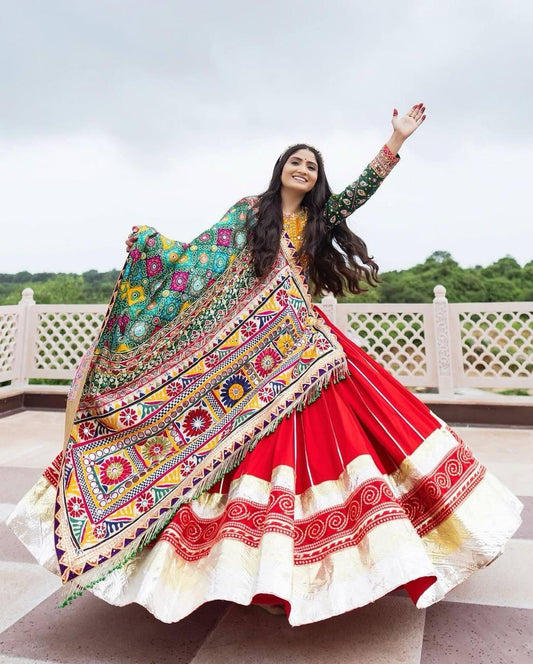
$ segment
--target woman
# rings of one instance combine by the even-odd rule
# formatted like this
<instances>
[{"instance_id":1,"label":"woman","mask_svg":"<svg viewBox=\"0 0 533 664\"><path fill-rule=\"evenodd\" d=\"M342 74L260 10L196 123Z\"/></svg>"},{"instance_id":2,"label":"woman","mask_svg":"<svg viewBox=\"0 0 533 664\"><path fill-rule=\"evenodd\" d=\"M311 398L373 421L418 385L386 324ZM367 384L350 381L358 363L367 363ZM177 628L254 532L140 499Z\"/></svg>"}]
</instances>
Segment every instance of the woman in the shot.
<instances>
[{"instance_id":1,"label":"woman","mask_svg":"<svg viewBox=\"0 0 533 664\"><path fill-rule=\"evenodd\" d=\"M303 143L290 147L277 161L269 188L262 196L241 199L220 221L190 244L174 242L147 227L135 228L127 243L130 251L96 345L78 371L70 396L64 450L11 516L10 525L41 562L60 575L72 597L87 588L114 605L139 602L164 622L178 621L206 601L219 599L281 607L293 625L317 621L366 604L403 586L419 608L431 605L477 569L491 563L519 525L520 503L477 461L459 437L381 367L333 326L311 301L310 292L361 292L361 280L374 285L378 272L362 241L349 230L345 219L374 193L397 162L402 142L424 122L424 105L416 104L404 118L393 112L393 135L357 181L338 195L331 195L319 151Z\"/></svg>"}]
</instances>

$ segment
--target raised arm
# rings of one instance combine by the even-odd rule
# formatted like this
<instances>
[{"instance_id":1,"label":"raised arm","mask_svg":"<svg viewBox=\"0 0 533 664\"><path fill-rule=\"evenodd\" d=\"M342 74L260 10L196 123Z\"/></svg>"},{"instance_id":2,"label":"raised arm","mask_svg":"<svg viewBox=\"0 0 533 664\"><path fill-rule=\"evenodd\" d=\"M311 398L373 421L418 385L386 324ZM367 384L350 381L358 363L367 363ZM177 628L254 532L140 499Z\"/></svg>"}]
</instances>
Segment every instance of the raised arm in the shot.
<instances>
[{"instance_id":1,"label":"raised arm","mask_svg":"<svg viewBox=\"0 0 533 664\"><path fill-rule=\"evenodd\" d=\"M400 158L398 153L405 140L420 126L425 119L425 106L421 103L414 105L406 115L399 117L397 109L394 109L392 118L393 132L390 138L364 170L356 181L352 183L339 194L333 194L327 201L324 215L328 226L334 226L350 215L373 195L387 176L398 162Z\"/></svg>"}]
</instances>

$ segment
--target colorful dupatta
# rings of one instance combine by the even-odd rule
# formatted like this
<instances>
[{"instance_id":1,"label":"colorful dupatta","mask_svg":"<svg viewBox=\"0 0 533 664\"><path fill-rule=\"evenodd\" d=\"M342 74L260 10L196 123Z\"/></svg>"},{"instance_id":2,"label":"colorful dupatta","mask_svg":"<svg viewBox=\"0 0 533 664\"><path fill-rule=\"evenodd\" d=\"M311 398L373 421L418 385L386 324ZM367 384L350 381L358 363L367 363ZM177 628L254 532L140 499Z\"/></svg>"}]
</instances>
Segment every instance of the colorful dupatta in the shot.
<instances>
[{"instance_id":1,"label":"colorful dupatta","mask_svg":"<svg viewBox=\"0 0 533 664\"><path fill-rule=\"evenodd\" d=\"M288 234L282 236L281 250L268 277L261 281L255 277L246 245L245 222L255 199L242 199L216 225L188 245L168 240L152 228L141 227L138 241L128 257L94 351L74 381L55 511L55 543L61 578L85 589L131 558L167 524L181 504L197 497L239 462L260 438L274 429L285 415L315 399L327 383L346 374L345 357L334 333L312 306L305 277Z\"/></svg>"}]
</instances>

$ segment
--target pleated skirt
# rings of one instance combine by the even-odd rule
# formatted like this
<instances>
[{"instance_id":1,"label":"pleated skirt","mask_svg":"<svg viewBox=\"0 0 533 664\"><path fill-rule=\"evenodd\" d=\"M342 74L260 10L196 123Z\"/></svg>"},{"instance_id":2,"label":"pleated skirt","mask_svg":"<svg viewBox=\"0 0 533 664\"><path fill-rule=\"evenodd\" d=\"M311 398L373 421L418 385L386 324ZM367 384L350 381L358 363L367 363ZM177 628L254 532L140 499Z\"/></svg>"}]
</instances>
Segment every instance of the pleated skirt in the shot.
<instances>
[{"instance_id":1,"label":"pleated skirt","mask_svg":"<svg viewBox=\"0 0 533 664\"><path fill-rule=\"evenodd\" d=\"M447 592L496 558L520 524L521 503L475 457L458 435L375 361L330 323L345 351L350 374L327 387L316 401L286 418L274 432L264 437L236 468L194 502L182 506L155 542L124 567L115 571L91 589L96 595L116 605L138 602L166 623L180 620L207 601L227 600L245 605L254 603L282 605L292 626L313 622L361 607L395 590L404 589L419 609L442 599Z\"/></svg>"}]
</instances>

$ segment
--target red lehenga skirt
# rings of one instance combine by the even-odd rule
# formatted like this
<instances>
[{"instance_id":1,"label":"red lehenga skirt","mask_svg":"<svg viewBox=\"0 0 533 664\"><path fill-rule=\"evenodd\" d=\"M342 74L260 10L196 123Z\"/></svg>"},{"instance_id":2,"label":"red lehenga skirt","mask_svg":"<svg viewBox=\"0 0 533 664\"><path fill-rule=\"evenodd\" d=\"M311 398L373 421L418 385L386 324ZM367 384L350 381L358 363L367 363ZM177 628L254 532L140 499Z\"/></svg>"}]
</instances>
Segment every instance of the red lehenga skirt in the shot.
<instances>
[{"instance_id":1,"label":"red lehenga skirt","mask_svg":"<svg viewBox=\"0 0 533 664\"><path fill-rule=\"evenodd\" d=\"M140 603L164 622L178 621L206 602L219 599L242 603L275 603L284 605L290 624L297 625L321 620L364 605L403 587L418 607L428 607L476 570L493 562L519 525L521 504L476 458L456 434L392 376L330 323L346 353L350 375L337 383L331 383L315 402L285 419L274 432L263 438L238 466L200 498L180 508L158 539L122 568L113 572L91 590L112 604Z\"/></svg>"}]
</instances>

